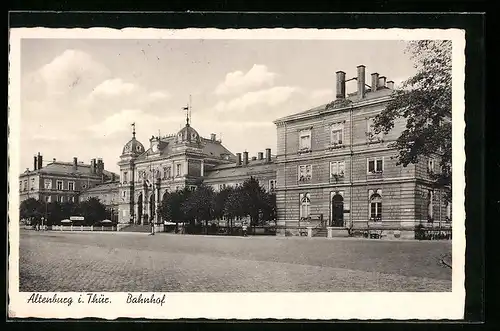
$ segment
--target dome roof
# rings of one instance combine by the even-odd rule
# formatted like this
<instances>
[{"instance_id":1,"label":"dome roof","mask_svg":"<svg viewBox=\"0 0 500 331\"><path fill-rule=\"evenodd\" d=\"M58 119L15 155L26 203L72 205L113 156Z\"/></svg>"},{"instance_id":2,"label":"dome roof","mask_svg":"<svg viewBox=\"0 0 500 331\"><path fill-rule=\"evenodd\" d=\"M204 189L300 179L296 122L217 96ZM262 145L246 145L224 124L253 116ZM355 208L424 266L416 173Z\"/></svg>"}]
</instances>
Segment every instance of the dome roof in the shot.
<instances>
[{"instance_id":1,"label":"dome roof","mask_svg":"<svg viewBox=\"0 0 500 331\"><path fill-rule=\"evenodd\" d=\"M126 143L123 149L122 154L141 154L145 151L144 146L135 138L135 134L134 136L130 141Z\"/></svg>"},{"instance_id":2,"label":"dome roof","mask_svg":"<svg viewBox=\"0 0 500 331\"><path fill-rule=\"evenodd\" d=\"M186 123L186 126L180 130L177 134L176 139L177 137L177 142L191 142L196 143L200 141L200 137L197 131L188 124L190 123Z\"/></svg>"}]
</instances>

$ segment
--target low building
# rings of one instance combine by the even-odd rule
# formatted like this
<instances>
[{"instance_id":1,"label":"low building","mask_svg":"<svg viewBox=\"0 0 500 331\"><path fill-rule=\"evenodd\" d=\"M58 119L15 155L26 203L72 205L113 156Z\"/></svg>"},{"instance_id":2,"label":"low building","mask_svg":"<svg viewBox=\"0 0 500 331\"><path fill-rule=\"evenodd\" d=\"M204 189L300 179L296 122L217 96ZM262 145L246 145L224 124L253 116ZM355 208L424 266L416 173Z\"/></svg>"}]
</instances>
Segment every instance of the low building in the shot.
<instances>
[{"instance_id":1,"label":"low building","mask_svg":"<svg viewBox=\"0 0 500 331\"><path fill-rule=\"evenodd\" d=\"M33 170L27 169L19 177L20 202L30 198L34 198L41 201L48 202L56 201L65 202L69 201L76 202L81 192L109 180L114 180L115 174L104 169L104 163L102 159L92 159L89 165L81 162L75 157L73 162L62 162L55 159L44 166L43 156L39 153L33 157Z\"/></svg>"},{"instance_id":2,"label":"low building","mask_svg":"<svg viewBox=\"0 0 500 331\"><path fill-rule=\"evenodd\" d=\"M87 200L91 198L96 198L106 207L110 213L110 221L118 221L118 207L120 203L119 190L119 186L120 182L117 180L99 184L89 189L82 192L79 197L79 201L83 201Z\"/></svg>"},{"instance_id":3,"label":"low building","mask_svg":"<svg viewBox=\"0 0 500 331\"><path fill-rule=\"evenodd\" d=\"M207 171L204 180L205 184L213 187L215 191L219 191L227 187L237 187L243 184L243 182L251 177L255 178L267 192L274 192L276 184L276 175L274 159L275 159L271 154L271 149L267 148L265 159L263 152L259 152L258 155L249 159L248 156L248 152L244 152L242 158L242 153L237 153L236 162L217 166Z\"/></svg>"}]
</instances>

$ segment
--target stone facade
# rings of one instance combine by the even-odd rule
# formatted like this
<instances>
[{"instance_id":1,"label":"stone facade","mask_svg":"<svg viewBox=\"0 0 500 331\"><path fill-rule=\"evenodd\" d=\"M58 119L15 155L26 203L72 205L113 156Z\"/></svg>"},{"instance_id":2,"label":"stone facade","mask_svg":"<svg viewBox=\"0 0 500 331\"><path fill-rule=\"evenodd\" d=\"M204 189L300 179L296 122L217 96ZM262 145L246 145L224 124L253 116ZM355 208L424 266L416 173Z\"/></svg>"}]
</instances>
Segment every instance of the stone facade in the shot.
<instances>
[{"instance_id":1,"label":"stone facade","mask_svg":"<svg viewBox=\"0 0 500 331\"><path fill-rule=\"evenodd\" d=\"M312 219L320 219L321 214L326 226L357 230L376 229L389 236L394 234L411 237L417 224L438 224L447 223L451 206L445 206L444 193L432 188L428 171L431 163L435 163L433 171L438 171L438 158L424 158L417 164L411 164L406 167L396 164L396 151L388 146L397 139L405 126L404 120L396 121L395 126L388 134L375 134L372 128L373 118L383 110L391 98L393 82L385 83L385 78L372 73L372 86L367 89L364 83L365 67L359 65L357 81L361 82L356 93L345 95L345 73L337 72L337 98L334 102L276 120L278 140L278 147L276 160L278 225L292 234L298 233L300 227L311 224Z\"/></svg>"},{"instance_id":2,"label":"stone facade","mask_svg":"<svg viewBox=\"0 0 500 331\"><path fill-rule=\"evenodd\" d=\"M79 201L83 201L92 198L97 198L107 209L111 211L111 220L116 222L118 217L119 195L119 181L111 181L109 182L102 183L94 187L89 189L82 192L79 197Z\"/></svg>"},{"instance_id":3,"label":"stone facade","mask_svg":"<svg viewBox=\"0 0 500 331\"><path fill-rule=\"evenodd\" d=\"M20 202L29 198L34 198L41 201L51 202L56 201L62 202L77 201L81 192L118 177L115 174L104 169L104 162L100 159L92 159L90 164L85 164L74 158L73 162L61 162L54 159L44 167L43 162L43 156L38 153L34 158L33 170L28 169L19 176Z\"/></svg>"}]
</instances>

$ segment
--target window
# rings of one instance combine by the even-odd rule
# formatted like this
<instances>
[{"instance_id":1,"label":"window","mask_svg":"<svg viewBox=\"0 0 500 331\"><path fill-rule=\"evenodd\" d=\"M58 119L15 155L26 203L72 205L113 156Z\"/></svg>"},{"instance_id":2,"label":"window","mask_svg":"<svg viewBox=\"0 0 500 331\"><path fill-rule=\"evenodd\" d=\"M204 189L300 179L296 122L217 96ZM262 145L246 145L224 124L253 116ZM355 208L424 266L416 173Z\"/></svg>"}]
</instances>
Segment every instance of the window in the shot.
<instances>
[{"instance_id":1,"label":"window","mask_svg":"<svg viewBox=\"0 0 500 331\"><path fill-rule=\"evenodd\" d=\"M345 166L345 162L343 161L334 161L330 162L330 177L342 177L344 176Z\"/></svg>"},{"instance_id":2,"label":"window","mask_svg":"<svg viewBox=\"0 0 500 331\"><path fill-rule=\"evenodd\" d=\"M75 197L73 196L72 195L69 199L69 201L74 203L75 201Z\"/></svg>"},{"instance_id":3,"label":"window","mask_svg":"<svg viewBox=\"0 0 500 331\"><path fill-rule=\"evenodd\" d=\"M433 158L429 158L427 166L427 169L428 173L433 174L435 169L434 167L435 165L435 160Z\"/></svg>"},{"instance_id":4,"label":"window","mask_svg":"<svg viewBox=\"0 0 500 331\"><path fill-rule=\"evenodd\" d=\"M31 178L31 181L30 190L34 190L35 182L35 178Z\"/></svg>"},{"instance_id":5,"label":"window","mask_svg":"<svg viewBox=\"0 0 500 331\"><path fill-rule=\"evenodd\" d=\"M331 144L334 145L342 145L343 143L343 133L344 125L340 123L336 123L331 126Z\"/></svg>"},{"instance_id":6,"label":"window","mask_svg":"<svg viewBox=\"0 0 500 331\"><path fill-rule=\"evenodd\" d=\"M177 177L181 176L182 172L182 166L181 164L177 164L176 167L176 175Z\"/></svg>"},{"instance_id":7,"label":"window","mask_svg":"<svg viewBox=\"0 0 500 331\"><path fill-rule=\"evenodd\" d=\"M171 167L169 166L167 166L163 168L163 179L167 179L171 177Z\"/></svg>"},{"instance_id":8,"label":"window","mask_svg":"<svg viewBox=\"0 0 500 331\"><path fill-rule=\"evenodd\" d=\"M375 134L374 123L374 117L367 119L367 129L366 134L368 142L378 142L382 140L383 133L381 132L377 134L376 132Z\"/></svg>"},{"instance_id":9,"label":"window","mask_svg":"<svg viewBox=\"0 0 500 331\"><path fill-rule=\"evenodd\" d=\"M58 180L56 183L56 186L57 190L63 190L63 181Z\"/></svg>"},{"instance_id":10,"label":"window","mask_svg":"<svg viewBox=\"0 0 500 331\"><path fill-rule=\"evenodd\" d=\"M126 191L123 191L122 194L122 195L125 199L126 195Z\"/></svg>"},{"instance_id":11,"label":"window","mask_svg":"<svg viewBox=\"0 0 500 331\"><path fill-rule=\"evenodd\" d=\"M24 180L23 183L23 191L26 191L27 189L27 185L28 181L26 180Z\"/></svg>"},{"instance_id":12,"label":"window","mask_svg":"<svg viewBox=\"0 0 500 331\"><path fill-rule=\"evenodd\" d=\"M128 171L124 171L123 174L123 182L125 185L128 181Z\"/></svg>"},{"instance_id":13,"label":"window","mask_svg":"<svg viewBox=\"0 0 500 331\"><path fill-rule=\"evenodd\" d=\"M300 130L299 141L299 150L302 151L306 151L311 149L311 130L302 130L301 132Z\"/></svg>"},{"instance_id":14,"label":"window","mask_svg":"<svg viewBox=\"0 0 500 331\"><path fill-rule=\"evenodd\" d=\"M373 159L368 159L368 173L379 173L383 172L383 158L377 158Z\"/></svg>"},{"instance_id":15,"label":"window","mask_svg":"<svg viewBox=\"0 0 500 331\"><path fill-rule=\"evenodd\" d=\"M378 193L374 193L370 198L370 221L381 221L382 219L382 199L381 197Z\"/></svg>"},{"instance_id":16,"label":"window","mask_svg":"<svg viewBox=\"0 0 500 331\"><path fill-rule=\"evenodd\" d=\"M24 182L20 181L19 184L19 191L22 191L22 183Z\"/></svg>"},{"instance_id":17,"label":"window","mask_svg":"<svg viewBox=\"0 0 500 331\"><path fill-rule=\"evenodd\" d=\"M45 199L46 202L49 203L51 202L51 196L46 196Z\"/></svg>"},{"instance_id":18,"label":"window","mask_svg":"<svg viewBox=\"0 0 500 331\"><path fill-rule=\"evenodd\" d=\"M276 187L276 180L269 180L269 192L274 192Z\"/></svg>"},{"instance_id":19,"label":"window","mask_svg":"<svg viewBox=\"0 0 500 331\"><path fill-rule=\"evenodd\" d=\"M447 222L451 222L451 202L446 202L446 220Z\"/></svg>"},{"instance_id":20,"label":"window","mask_svg":"<svg viewBox=\"0 0 500 331\"><path fill-rule=\"evenodd\" d=\"M434 193L432 190L428 190L427 197L427 221L429 222L433 222L433 212L434 206L433 202L434 198Z\"/></svg>"},{"instance_id":21,"label":"window","mask_svg":"<svg viewBox=\"0 0 500 331\"><path fill-rule=\"evenodd\" d=\"M300 165L299 167L298 176L298 180L301 182L306 181L310 181L312 177L312 166L310 165Z\"/></svg>"},{"instance_id":22,"label":"window","mask_svg":"<svg viewBox=\"0 0 500 331\"><path fill-rule=\"evenodd\" d=\"M310 197L310 193L305 193L300 194L300 218L303 219L308 218L310 215L310 202L311 204Z\"/></svg>"},{"instance_id":23,"label":"window","mask_svg":"<svg viewBox=\"0 0 500 331\"><path fill-rule=\"evenodd\" d=\"M47 179L45 180L44 181L44 188L46 189L50 189L48 190L52 189L52 180L48 179Z\"/></svg>"},{"instance_id":24,"label":"window","mask_svg":"<svg viewBox=\"0 0 500 331\"><path fill-rule=\"evenodd\" d=\"M73 182L68 182L68 190L73 191L75 190L75 183Z\"/></svg>"},{"instance_id":25,"label":"window","mask_svg":"<svg viewBox=\"0 0 500 331\"><path fill-rule=\"evenodd\" d=\"M57 196L57 200L58 202L62 202L65 200L63 198L65 197L61 196Z\"/></svg>"}]
</instances>

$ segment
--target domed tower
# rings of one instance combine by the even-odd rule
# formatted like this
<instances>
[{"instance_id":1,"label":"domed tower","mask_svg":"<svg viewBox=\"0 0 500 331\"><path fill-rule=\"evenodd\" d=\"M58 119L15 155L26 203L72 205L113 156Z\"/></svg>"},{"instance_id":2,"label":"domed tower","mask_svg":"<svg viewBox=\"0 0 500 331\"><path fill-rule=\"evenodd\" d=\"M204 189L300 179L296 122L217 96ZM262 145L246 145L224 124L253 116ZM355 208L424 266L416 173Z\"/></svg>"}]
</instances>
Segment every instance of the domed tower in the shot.
<instances>
[{"instance_id":1,"label":"domed tower","mask_svg":"<svg viewBox=\"0 0 500 331\"><path fill-rule=\"evenodd\" d=\"M119 163L120 169L119 202L119 223L135 223L134 206L134 194L135 186L134 188L135 176L135 160L137 157L145 152L144 146L136 139L135 123L132 124L133 130L132 135L132 139L125 144L123 148Z\"/></svg>"},{"instance_id":2,"label":"domed tower","mask_svg":"<svg viewBox=\"0 0 500 331\"><path fill-rule=\"evenodd\" d=\"M177 133L176 138L176 144L192 145L197 147L201 144L201 140L199 135L197 131L193 128L190 125L189 121L189 117L187 117L186 120L186 124L184 128L183 128Z\"/></svg>"}]
</instances>

